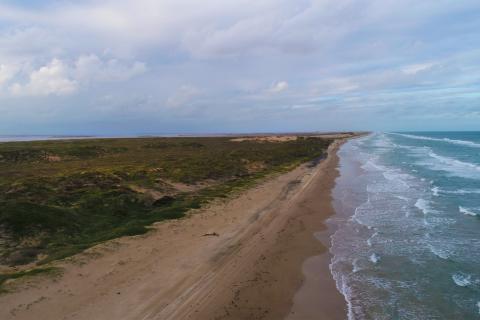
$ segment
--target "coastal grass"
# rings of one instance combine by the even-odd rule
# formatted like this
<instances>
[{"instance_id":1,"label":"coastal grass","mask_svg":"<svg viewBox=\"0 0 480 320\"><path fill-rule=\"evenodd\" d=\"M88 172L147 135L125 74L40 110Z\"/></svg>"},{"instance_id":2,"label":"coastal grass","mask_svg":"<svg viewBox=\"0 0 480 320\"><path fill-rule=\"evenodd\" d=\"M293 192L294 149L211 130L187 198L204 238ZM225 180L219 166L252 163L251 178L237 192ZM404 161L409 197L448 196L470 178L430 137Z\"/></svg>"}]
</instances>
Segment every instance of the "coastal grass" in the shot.
<instances>
[{"instance_id":1,"label":"coastal grass","mask_svg":"<svg viewBox=\"0 0 480 320\"><path fill-rule=\"evenodd\" d=\"M282 142L234 141L227 137L206 138L148 138L45 141L0 143L0 266L20 266L33 263L40 265L70 256L107 240L127 235L131 236L145 233L153 222L182 218L192 209L200 208L212 200L228 196L234 192L249 187L262 178L273 173L286 171L302 163L323 157L331 140L314 137L300 137L295 140ZM0 285L8 279L28 275L35 270L49 270L47 266L30 271L8 274L0 274Z\"/></svg>"},{"instance_id":2,"label":"coastal grass","mask_svg":"<svg viewBox=\"0 0 480 320\"><path fill-rule=\"evenodd\" d=\"M23 278L40 275L44 275L53 276L57 275L61 273L61 269L56 267L37 267L37 268L15 272L7 273L0 274L0 294L9 292L4 285L8 280Z\"/></svg>"}]
</instances>

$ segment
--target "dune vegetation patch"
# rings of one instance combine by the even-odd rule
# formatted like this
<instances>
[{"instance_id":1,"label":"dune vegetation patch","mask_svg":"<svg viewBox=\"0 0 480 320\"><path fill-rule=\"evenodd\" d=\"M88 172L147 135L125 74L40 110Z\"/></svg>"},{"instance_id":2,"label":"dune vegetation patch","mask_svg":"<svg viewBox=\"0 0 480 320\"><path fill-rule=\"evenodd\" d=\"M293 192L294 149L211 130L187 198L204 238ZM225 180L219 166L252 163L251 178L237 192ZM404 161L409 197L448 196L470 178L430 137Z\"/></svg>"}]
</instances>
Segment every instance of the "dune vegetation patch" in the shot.
<instances>
[{"instance_id":1,"label":"dune vegetation patch","mask_svg":"<svg viewBox=\"0 0 480 320\"><path fill-rule=\"evenodd\" d=\"M65 258L101 242L121 236L142 234L148 231L148 226L157 221L184 217L189 210L198 208L216 198L226 197L233 192L254 184L258 179L274 172L284 171L304 162L321 158L332 140L319 138L304 138L280 142L231 141L231 138L213 137L209 138L155 138L101 139L58 141L13 142L0 144L0 265L4 268L41 265L57 259Z\"/></svg>"}]
</instances>

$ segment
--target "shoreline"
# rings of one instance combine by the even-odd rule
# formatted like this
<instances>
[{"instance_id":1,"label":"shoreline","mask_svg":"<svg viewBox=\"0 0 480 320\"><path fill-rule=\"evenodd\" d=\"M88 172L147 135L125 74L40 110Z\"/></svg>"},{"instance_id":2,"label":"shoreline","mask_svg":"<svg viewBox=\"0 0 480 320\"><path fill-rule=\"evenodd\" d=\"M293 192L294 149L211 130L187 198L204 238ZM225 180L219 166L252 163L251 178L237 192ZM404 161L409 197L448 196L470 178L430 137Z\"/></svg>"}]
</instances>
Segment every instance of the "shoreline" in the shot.
<instances>
[{"instance_id":1,"label":"shoreline","mask_svg":"<svg viewBox=\"0 0 480 320\"><path fill-rule=\"evenodd\" d=\"M304 262L302 266L302 273L304 277L304 281L293 297L292 307L286 319L291 320L325 319L334 320L347 319L347 303L343 295L338 289L330 269L332 255L329 250L331 245L331 235L335 232L334 225L326 223L328 219L337 213L334 206L334 199L333 194L336 183L336 179L340 174L338 169L339 163L338 151L345 140L342 140L331 155L332 159L328 169L329 173L325 182L325 187L318 191L322 198L317 205L317 210L322 211L322 227L312 234L315 241L321 244L326 250L317 255L309 256Z\"/></svg>"},{"instance_id":2,"label":"shoreline","mask_svg":"<svg viewBox=\"0 0 480 320\"><path fill-rule=\"evenodd\" d=\"M5 319L36 319L40 313L45 318L87 319L91 318L114 319L277 319L295 315L293 297L306 281L301 271L306 259L313 256L327 257L328 248L314 237L314 233L325 228L325 220L333 214L331 191L338 173L336 152L343 140L336 140L329 149L329 156L313 168L303 165L287 173L271 178L227 201L217 201L185 219L154 224L152 232L142 236L120 238L92 248L81 254L54 264L64 269L64 274L54 280L38 278L24 279L16 283L17 291L0 296L0 318ZM320 272L330 282L321 299L331 319L344 319L346 315L346 302L336 288L331 273ZM203 236L214 233L218 236Z\"/></svg>"}]
</instances>

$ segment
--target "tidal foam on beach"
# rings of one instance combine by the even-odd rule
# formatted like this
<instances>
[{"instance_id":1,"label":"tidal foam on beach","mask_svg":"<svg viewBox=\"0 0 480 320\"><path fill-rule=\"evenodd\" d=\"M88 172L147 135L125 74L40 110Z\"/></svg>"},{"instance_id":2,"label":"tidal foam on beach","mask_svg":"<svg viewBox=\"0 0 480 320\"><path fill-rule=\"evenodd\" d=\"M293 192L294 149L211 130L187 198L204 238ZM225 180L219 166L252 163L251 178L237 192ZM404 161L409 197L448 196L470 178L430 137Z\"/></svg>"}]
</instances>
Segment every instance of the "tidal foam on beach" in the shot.
<instances>
[{"instance_id":1,"label":"tidal foam on beach","mask_svg":"<svg viewBox=\"0 0 480 320\"><path fill-rule=\"evenodd\" d=\"M332 237L332 257L331 270L339 289L347 300L349 319L479 319L480 283L480 133L404 133L398 134L375 134L347 142L340 151L340 174L333 194L337 215L327 222L336 230Z\"/></svg>"}]
</instances>

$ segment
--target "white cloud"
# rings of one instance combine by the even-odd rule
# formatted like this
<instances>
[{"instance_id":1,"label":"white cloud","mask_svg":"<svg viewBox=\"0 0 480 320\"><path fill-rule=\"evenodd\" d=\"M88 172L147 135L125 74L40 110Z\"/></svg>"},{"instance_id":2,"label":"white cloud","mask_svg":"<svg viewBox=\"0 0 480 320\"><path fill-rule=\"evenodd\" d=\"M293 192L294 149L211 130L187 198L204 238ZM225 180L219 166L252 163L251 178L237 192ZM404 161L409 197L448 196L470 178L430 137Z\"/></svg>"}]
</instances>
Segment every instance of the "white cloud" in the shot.
<instances>
[{"instance_id":1,"label":"white cloud","mask_svg":"<svg viewBox=\"0 0 480 320\"><path fill-rule=\"evenodd\" d=\"M258 1L244 0L227 1L209 0L202 1L184 0L107 0L101 1L88 0L79 2L66 1L58 2L45 1L43 5L28 9L20 6L0 4L0 20L7 21L13 25L25 26L25 21L34 26L14 34L18 46L7 45L18 50L30 46L51 50L74 50L79 47L88 47L90 52L100 52L104 49L110 49L115 56L132 57L141 52L150 51L186 54L195 58L212 58L237 56L252 54L263 56L267 54L306 54L327 52L348 41L343 55L367 55L371 57L392 52L392 44L400 38L403 44L419 42L422 36L407 33L419 27L418 21L423 21L426 25L432 16L450 13L451 9L475 7L474 1L464 1L460 4L445 5L444 1L428 0L420 2L413 0L396 1L392 0L347 1L325 0L262 0ZM360 36L355 36L358 31Z\"/></svg>"},{"instance_id":2,"label":"white cloud","mask_svg":"<svg viewBox=\"0 0 480 320\"><path fill-rule=\"evenodd\" d=\"M75 63L75 77L80 81L86 82L99 81L125 81L142 74L146 71L146 67L144 63L136 61L129 65L121 62L116 59L111 59L104 62L97 56L93 54L88 55L83 55L79 57Z\"/></svg>"},{"instance_id":3,"label":"white cloud","mask_svg":"<svg viewBox=\"0 0 480 320\"><path fill-rule=\"evenodd\" d=\"M209 0L205 1L181 0L106 0L100 2L91 0L79 2L67 2L28 10L0 4L0 19L18 22L27 21L54 30L63 30L67 35L76 34L78 39L115 50L116 54L136 52L146 49L167 49L186 52L195 57L206 58L254 53L277 52L302 53L314 51L324 47L327 42L337 41L349 32L355 29L370 17L370 7L374 7L375 3L358 6L352 1L340 2L333 0L297 1L279 0L265 0L257 1L245 0L227 1ZM363 11L356 16L363 18L339 20L337 15L343 11Z\"/></svg>"},{"instance_id":4,"label":"white cloud","mask_svg":"<svg viewBox=\"0 0 480 320\"><path fill-rule=\"evenodd\" d=\"M69 64L67 61L55 58L45 65L33 70L26 68L22 71L27 74L21 74L15 82L9 87L10 93L17 96L30 96L67 95L75 93L80 89L93 83L106 82L119 82L126 81L136 76L143 74L146 70L145 64L137 61L129 63L115 59L111 59L104 61L97 56L92 54L90 55L82 55L74 62ZM19 72L18 66L8 65L0 65L0 85L14 78ZM27 81L21 81L22 75L27 77Z\"/></svg>"},{"instance_id":5,"label":"white cloud","mask_svg":"<svg viewBox=\"0 0 480 320\"><path fill-rule=\"evenodd\" d=\"M316 81L311 91L312 95L333 94L341 94L350 92L359 89L359 85L358 80L353 77L329 77L322 80Z\"/></svg>"},{"instance_id":6,"label":"white cloud","mask_svg":"<svg viewBox=\"0 0 480 320\"><path fill-rule=\"evenodd\" d=\"M16 65L6 64L0 64L0 87L6 83L13 78L18 71L18 67Z\"/></svg>"},{"instance_id":7,"label":"white cloud","mask_svg":"<svg viewBox=\"0 0 480 320\"><path fill-rule=\"evenodd\" d=\"M273 83L271 87L268 90L269 93L279 93L283 92L287 90L289 86L288 82L284 81L278 81L280 82Z\"/></svg>"},{"instance_id":8,"label":"white cloud","mask_svg":"<svg viewBox=\"0 0 480 320\"><path fill-rule=\"evenodd\" d=\"M88 0L84 1L45 1L43 5L28 9L22 6L0 4L0 20L19 25L35 25L37 30L27 34L37 34L39 30L50 29L44 39L57 34L65 42L73 38L79 41L78 45L113 49L116 55L137 53L144 50L166 50L187 53L194 57L206 58L254 53L309 53L326 51L345 41L350 41L352 46L359 45L360 50L351 50L350 54L360 53L374 42L385 48L378 53L390 51L390 44L409 31L419 27L418 21L427 24L431 17L476 7L475 1L462 1L445 5L446 1L426 0L420 2L413 0L396 1L392 0L346 1L326 0L262 0L258 1L244 0L227 1L209 0L202 1L186 0L107 0L101 1ZM366 36L376 34L381 41L362 41L362 37L350 37L359 31ZM400 39L404 43L419 41L420 35ZM42 41L34 40L35 45L41 45ZM368 49L368 55L378 54ZM44 48L52 47L49 40ZM70 41L69 46L74 47L74 42Z\"/></svg>"},{"instance_id":9,"label":"white cloud","mask_svg":"<svg viewBox=\"0 0 480 320\"><path fill-rule=\"evenodd\" d=\"M350 107L353 99L369 99L370 105L391 104L413 103L408 97L392 101L381 94L386 91L400 95L420 87L441 88L478 85L480 70L478 62L479 51L476 43L480 22L471 13L479 10L478 1L419 0L297 0L227 0L107 0L61 1L47 0L33 6L0 0L0 65L18 65L18 71L0 71L3 87L24 95L52 95L82 93L69 98L69 105L85 105L84 100L94 101L97 96L111 95L117 103L111 105L111 113L133 103L125 96L129 91L144 96L153 96L151 105L187 108L170 109L166 112L179 113L194 110L210 121L212 117L227 119L234 117L235 112L245 114L246 123L253 123L264 110L278 111L278 105L307 106L320 104ZM55 74L39 71L44 67L52 72L49 62L57 57L62 69ZM15 110L22 102L3 98L0 108ZM51 107L57 101L59 110L65 110L65 104L52 98L43 102ZM38 84L39 77L48 78L52 85ZM159 114L166 118L165 113L153 112L144 117L149 120ZM296 111L318 109L303 106ZM202 90L192 86L187 83L201 84ZM138 77L147 70L146 62L149 70L148 76ZM426 61L435 61L435 66L429 65ZM444 23L446 15L450 23ZM33 108L39 104L28 104Z\"/></svg>"},{"instance_id":10,"label":"white cloud","mask_svg":"<svg viewBox=\"0 0 480 320\"><path fill-rule=\"evenodd\" d=\"M61 54L64 48L70 45L70 41L66 39L59 39L59 30L53 30L49 28L36 26L24 27L22 25L17 27L12 27L5 29L0 29L0 53L3 57L7 56L13 59L25 58L39 56L56 55Z\"/></svg>"},{"instance_id":11,"label":"white cloud","mask_svg":"<svg viewBox=\"0 0 480 320\"><path fill-rule=\"evenodd\" d=\"M433 63L423 63L421 64L414 64L406 66L403 69L402 67L402 72L408 75L414 75L424 71L426 71L432 68L435 64Z\"/></svg>"},{"instance_id":12,"label":"white cloud","mask_svg":"<svg viewBox=\"0 0 480 320\"><path fill-rule=\"evenodd\" d=\"M199 89L193 86L189 85L183 85L176 90L174 94L169 97L166 102L167 107L178 107L183 106L191 102L195 98L201 95L202 91Z\"/></svg>"},{"instance_id":13,"label":"white cloud","mask_svg":"<svg viewBox=\"0 0 480 320\"><path fill-rule=\"evenodd\" d=\"M61 60L53 59L50 63L31 73L28 82L25 84L15 83L9 88L13 95L31 95L35 96L58 95L67 95L75 92L78 88L78 83L68 77L68 68Z\"/></svg>"}]
</instances>

